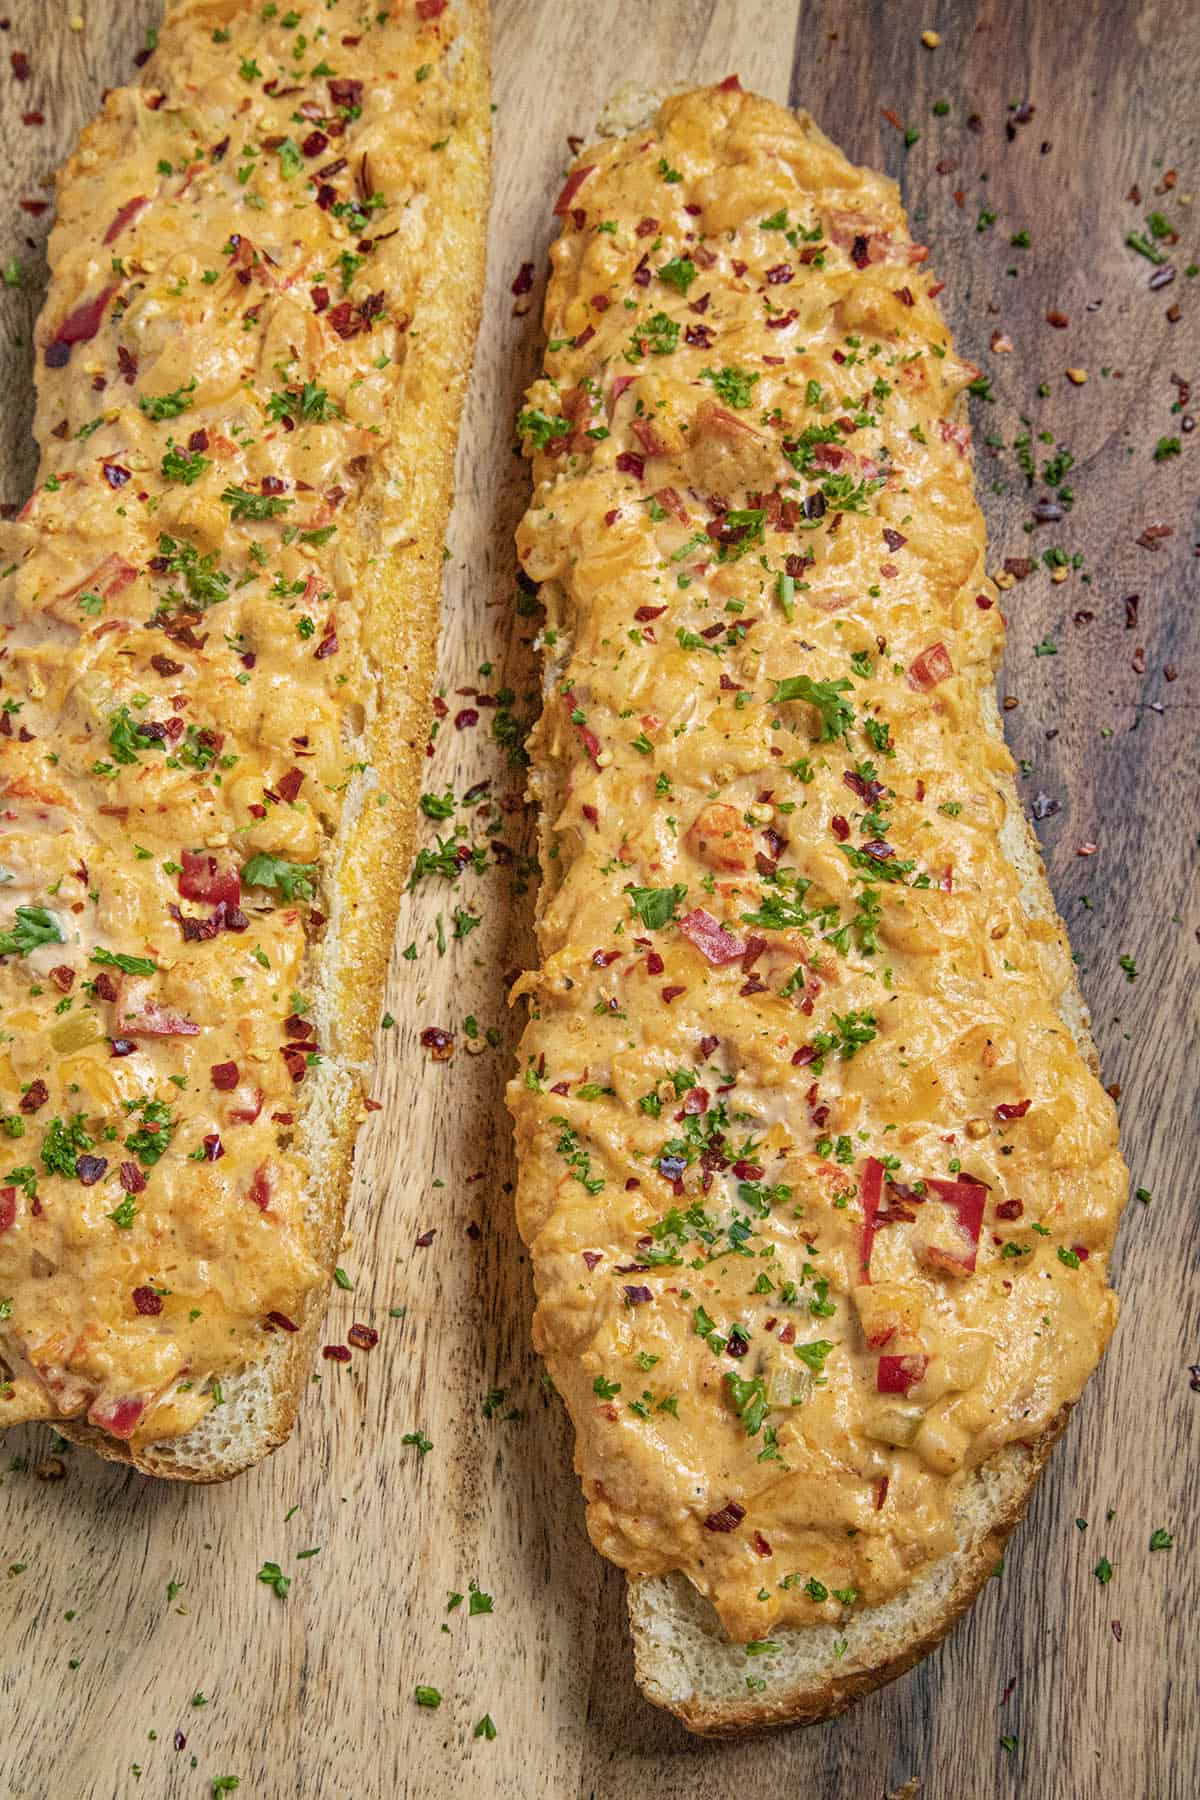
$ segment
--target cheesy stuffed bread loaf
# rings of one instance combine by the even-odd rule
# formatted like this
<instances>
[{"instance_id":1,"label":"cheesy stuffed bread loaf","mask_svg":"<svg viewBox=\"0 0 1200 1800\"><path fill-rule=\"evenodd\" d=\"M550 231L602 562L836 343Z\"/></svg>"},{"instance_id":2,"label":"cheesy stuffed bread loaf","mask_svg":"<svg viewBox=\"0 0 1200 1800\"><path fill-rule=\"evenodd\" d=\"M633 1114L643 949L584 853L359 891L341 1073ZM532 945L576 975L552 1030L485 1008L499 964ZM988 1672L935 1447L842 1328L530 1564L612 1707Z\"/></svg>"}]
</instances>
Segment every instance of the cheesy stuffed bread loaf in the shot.
<instances>
[{"instance_id":1,"label":"cheesy stuffed bread loaf","mask_svg":"<svg viewBox=\"0 0 1200 1800\"><path fill-rule=\"evenodd\" d=\"M547 363L519 421L537 483L518 548L545 605L546 705L532 743L534 791L542 806L541 964L511 1095L521 1166L518 1219L533 1254L538 1296L534 1337L571 1412L593 1543L628 1573L640 1684L695 1730L721 1732L826 1716L906 1667L938 1638L991 1571L1055 1436L1107 1343L1117 1313L1105 1266L1127 1182L1066 945L1015 790L991 689L1004 629L985 561L962 393L973 373L956 355L892 182L851 166L813 125L731 83L671 98L640 130L584 151L565 184L546 311Z\"/></svg>"},{"instance_id":2,"label":"cheesy stuffed bread loaf","mask_svg":"<svg viewBox=\"0 0 1200 1800\"><path fill-rule=\"evenodd\" d=\"M480 305L488 176L486 14L481 0L418 0L377 12L343 0L265 9L246 0L187 0L171 9L139 85L112 92L60 178L49 295L36 334L40 466L35 494L5 535L0 600L0 1013L0 1099L7 1159L0 1167L0 1424L38 1418L153 1473L207 1480L232 1474L279 1443L290 1428L334 1266L363 1084L411 838L435 653L438 597L457 423Z\"/></svg>"}]
</instances>

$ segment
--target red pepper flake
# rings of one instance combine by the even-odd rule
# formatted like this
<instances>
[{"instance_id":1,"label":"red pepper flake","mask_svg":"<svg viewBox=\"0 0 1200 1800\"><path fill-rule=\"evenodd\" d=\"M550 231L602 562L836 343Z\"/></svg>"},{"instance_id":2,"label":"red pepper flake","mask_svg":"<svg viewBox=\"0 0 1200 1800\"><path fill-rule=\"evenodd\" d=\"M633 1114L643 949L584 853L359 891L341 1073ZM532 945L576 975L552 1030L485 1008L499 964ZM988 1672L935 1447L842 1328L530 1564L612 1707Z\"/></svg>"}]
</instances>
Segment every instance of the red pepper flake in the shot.
<instances>
[{"instance_id":1,"label":"red pepper flake","mask_svg":"<svg viewBox=\"0 0 1200 1800\"><path fill-rule=\"evenodd\" d=\"M267 1322L281 1330L290 1333L296 1333L299 1329L298 1325L286 1315L278 1311L272 1311L267 1316Z\"/></svg>"},{"instance_id":2,"label":"red pepper flake","mask_svg":"<svg viewBox=\"0 0 1200 1800\"><path fill-rule=\"evenodd\" d=\"M310 289L310 296L314 309L318 313L323 313L329 304L329 292L326 286L316 285ZM331 197L335 197L334 190L330 189Z\"/></svg>"},{"instance_id":3,"label":"red pepper flake","mask_svg":"<svg viewBox=\"0 0 1200 1800\"><path fill-rule=\"evenodd\" d=\"M460 731L473 727L478 723L479 713L477 709L472 707L466 707L457 712L454 719L455 728Z\"/></svg>"},{"instance_id":4,"label":"red pepper flake","mask_svg":"<svg viewBox=\"0 0 1200 1800\"><path fill-rule=\"evenodd\" d=\"M13 75L17 81L25 81L30 79L31 71L28 55L21 51L12 51L10 55L10 62Z\"/></svg>"},{"instance_id":5,"label":"red pepper flake","mask_svg":"<svg viewBox=\"0 0 1200 1800\"><path fill-rule=\"evenodd\" d=\"M454 1034L443 1029L431 1026L422 1029L419 1040L422 1047L429 1051L432 1060L440 1062L448 1061L453 1057L455 1048Z\"/></svg>"},{"instance_id":6,"label":"red pepper flake","mask_svg":"<svg viewBox=\"0 0 1200 1800\"><path fill-rule=\"evenodd\" d=\"M162 1297L150 1286L143 1285L132 1290L132 1299L137 1314L145 1316L156 1316L162 1313L163 1307Z\"/></svg>"},{"instance_id":7,"label":"red pepper flake","mask_svg":"<svg viewBox=\"0 0 1200 1800\"><path fill-rule=\"evenodd\" d=\"M1005 1103L997 1105L994 1109L994 1116L1001 1121L1022 1118L1027 1114L1032 1103L1031 1099L1026 1099L1018 1103Z\"/></svg>"},{"instance_id":8,"label":"red pepper flake","mask_svg":"<svg viewBox=\"0 0 1200 1800\"><path fill-rule=\"evenodd\" d=\"M1012 1198L998 1203L995 1210L997 1220L1013 1221L1022 1217L1024 1209L1022 1201L1018 1198Z\"/></svg>"},{"instance_id":9,"label":"red pepper flake","mask_svg":"<svg viewBox=\"0 0 1200 1800\"><path fill-rule=\"evenodd\" d=\"M666 986L661 991L661 996L665 1004L669 1004L677 997L687 992L686 986Z\"/></svg>"},{"instance_id":10,"label":"red pepper flake","mask_svg":"<svg viewBox=\"0 0 1200 1800\"><path fill-rule=\"evenodd\" d=\"M773 1550L771 1544L757 1529L752 1536L751 1542L753 1550L761 1557L767 1558L773 1556Z\"/></svg>"},{"instance_id":11,"label":"red pepper flake","mask_svg":"<svg viewBox=\"0 0 1200 1800\"><path fill-rule=\"evenodd\" d=\"M830 822L832 831L839 842L844 842L850 835L850 829L848 821L842 815L834 815Z\"/></svg>"},{"instance_id":12,"label":"red pepper flake","mask_svg":"<svg viewBox=\"0 0 1200 1800\"><path fill-rule=\"evenodd\" d=\"M326 1360L343 1364L348 1363L352 1360L352 1354L348 1346L337 1344L323 1346L322 1357Z\"/></svg>"},{"instance_id":13,"label":"red pepper flake","mask_svg":"<svg viewBox=\"0 0 1200 1800\"><path fill-rule=\"evenodd\" d=\"M418 1235L415 1241L415 1247L426 1248L430 1247L434 1240L436 1233L436 1228L430 1228Z\"/></svg>"},{"instance_id":14,"label":"red pepper flake","mask_svg":"<svg viewBox=\"0 0 1200 1800\"><path fill-rule=\"evenodd\" d=\"M594 1270L603 1260L603 1253L591 1251L583 1251L582 1255L585 1265L590 1272Z\"/></svg>"},{"instance_id":15,"label":"red pepper flake","mask_svg":"<svg viewBox=\"0 0 1200 1800\"><path fill-rule=\"evenodd\" d=\"M534 283L534 262L528 261L522 263L518 274L511 285L511 291L513 295L519 297L530 292Z\"/></svg>"},{"instance_id":16,"label":"red pepper flake","mask_svg":"<svg viewBox=\"0 0 1200 1800\"><path fill-rule=\"evenodd\" d=\"M1120 1620L1115 1619L1110 1622L1110 1627L1115 1639L1119 1644L1122 1640L1122 1625Z\"/></svg>"},{"instance_id":17,"label":"red pepper flake","mask_svg":"<svg viewBox=\"0 0 1200 1800\"><path fill-rule=\"evenodd\" d=\"M48 1099L48 1088L45 1082L39 1078L32 1082L19 1103L19 1111L28 1116L36 1112Z\"/></svg>"},{"instance_id":18,"label":"red pepper flake","mask_svg":"<svg viewBox=\"0 0 1200 1800\"><path fill-rule=\"evenodd\" d=\"M350 1344L359 1349L366 1350L372 1349L378 1344L379 1338L378 1330L357 1322L351 1325L347 1335Z\"/></svg>"},{"instance_id":19,"label":"red pepper flake","mask_svg":"<svg viewBox=\"0 0 1200 1800\"><path fill-rule=\"evenodd\" d=\"M1045 316L1047 323L1056 329L1066 329L1070 323L1067 315L1055 309L1050 309Z\"/></svg>"},{"instance_id":20,"label":"red pepper flake","mask_svg":"<svg viewBox=\"0 0 1200 1800\"><path fill-rule=\"evenodd\" d=\"M723 1508L708 1515L703 1522L705 1529L715 1532L726 1533L734 1531L746 1515L745 1508L735 1501L729 1501Z\"/></svg>"}]
</instances>

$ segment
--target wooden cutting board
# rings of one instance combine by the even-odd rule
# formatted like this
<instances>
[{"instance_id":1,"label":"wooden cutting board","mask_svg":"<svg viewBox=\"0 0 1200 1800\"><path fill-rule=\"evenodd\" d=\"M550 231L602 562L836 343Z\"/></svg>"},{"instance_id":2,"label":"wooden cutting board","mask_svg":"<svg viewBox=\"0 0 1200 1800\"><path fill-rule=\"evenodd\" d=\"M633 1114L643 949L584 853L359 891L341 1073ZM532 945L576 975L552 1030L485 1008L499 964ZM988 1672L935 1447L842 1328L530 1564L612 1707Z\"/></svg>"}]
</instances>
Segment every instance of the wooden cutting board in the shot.
<instances>
[{"instance_id":1,"label":"wooden cutting board","mask_svg":"<svg viewBox=\"0 0 1200 1800\"><path fill-rule=\"evenodd\" d=\"M488 300L463 438L447 575L441 677L448 711L428 771L433 790L490 782L476 825L492 866L451 886L431 876L404 904L374 1091L382 1106L363 1133L343 1264L354 1287L334 1293L327 1342L361 1319L380 1330L379 1348L344 1367L321 1361L293 1440L264 1467L212 1492L156 1485L55 1444L45 1429L10 1433L0 1465L0 1779L12 1797L204 1796L225 1775L247 1796L369 1800L376 1796L756 1800L777 1796L1172 1800L1199 1792L1195 1517L1200 1329L1196 1316L1197 711L1200 590L1195 436L1175 376L1200 380L1200 186L1197 0L839 5L836 0L501 0L495 18L496 174ZM994 568L1059 547L1079 563L1057 584L1044 564L1010 589L1006 720L1080 962L1135 1181L1154 1198L1131 1204L1117 1260L1124 1321L997 1579L940 1654L833 1725L735 1746L701 1745L634 1690L620 1578L586 1544L564 1417L527 1346L531 1283L511 1218L512 1156L501 1096L515 1039L504 976L531 957L532 863L520 772L502 742L533 709L532 623L516 611L512 533L527 493L511 421L535 368L551 206L574 133L586 134L615 84L709 82L737 69L744 84L807 107L853 156L894 172L940 273L954 331L991 386L973 413ZM124 80L159 11L153 0L16 0L0 27L4 283L1 296L3 500L23 501L32 475L30 333L44 284L45 183L107 86ZM1026 535L1043 464L1065 444L1074 508ZM1157 209L1179 231L1170 286L1123 240ZM418 1041L430 1024L456 1033L452 1061L433 1062ZM292 1577L286 1601L256 1578L267 1559ZM494 1601L490 1614L446 1603L475 1584ZM538 271L528 306L510 291L526 260ZM415 1705L417 1683L441 1690L440 1710ZM28 79L9 73L8 51L28 56Z\"/></svg>"}]
</instances>

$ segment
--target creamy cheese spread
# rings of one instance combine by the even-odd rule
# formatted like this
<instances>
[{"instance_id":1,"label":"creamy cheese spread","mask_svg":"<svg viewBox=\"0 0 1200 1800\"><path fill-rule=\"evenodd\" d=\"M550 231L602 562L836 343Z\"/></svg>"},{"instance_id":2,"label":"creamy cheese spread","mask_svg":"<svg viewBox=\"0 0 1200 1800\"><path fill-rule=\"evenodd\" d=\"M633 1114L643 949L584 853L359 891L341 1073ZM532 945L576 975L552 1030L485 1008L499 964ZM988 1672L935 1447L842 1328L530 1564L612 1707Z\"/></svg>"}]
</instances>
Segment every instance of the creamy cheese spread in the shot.
<instances>
[{"instance_id":1,"label":"creamy cheese spread","mask_svg":"<svg viewBox=\"0 0 1200 1800\"><path fill-rule=\"evenodd\" d=\"M518 548L546 606L547 701L532 747L545 836L540 969L511 1098L522 1162L519 1208L540 1294L534 1336L571 1411L594 1544L631 1573L685 1572L739 1641L888 1600L955 1544L955 1498L968 1474L1003 1445L1035 1440L1078 1395L1116 1320L1105 1264L1126 1186L1112 1108L1058 1011L1070 974L1060 922L1023 903L1011 758L983 710L1003 641L960 400L974 372L954 354L922 248L911 243L892 183L854 168L811 127L730 85L673 98L641 133L585 151L565 185L545 318L550 347L519 423L537 485Z\"/></svg>"},{"instance_id":2,"label":"creamy cheese spread","mask_svg":"<svg viewBox=\"0 0 1200 1800\"><path fill-rule=\"evenodd\" d=\"M298 5L175 8L141 86L113 92L65 175L51 251L53 283L36 341L40 466L37 490L4 538L0 630L0 1420L82 1415L120 1439L178 1436L222 1397L221 1380L263 1354L272 1332L295 1332L312 1288L326 1277L305 1215L307 1164L295 1140L306 1077L337 1047L318 1039L307 978L326 920L325 876L349 785L364 777L362 736L372 697L366 652L374 572L397 528L379 510L389 455L389 411L404 374L415 295L437 245L436 187L456 118L447 0L386 9L299 0Z\"/></svg>"}]
</instances>

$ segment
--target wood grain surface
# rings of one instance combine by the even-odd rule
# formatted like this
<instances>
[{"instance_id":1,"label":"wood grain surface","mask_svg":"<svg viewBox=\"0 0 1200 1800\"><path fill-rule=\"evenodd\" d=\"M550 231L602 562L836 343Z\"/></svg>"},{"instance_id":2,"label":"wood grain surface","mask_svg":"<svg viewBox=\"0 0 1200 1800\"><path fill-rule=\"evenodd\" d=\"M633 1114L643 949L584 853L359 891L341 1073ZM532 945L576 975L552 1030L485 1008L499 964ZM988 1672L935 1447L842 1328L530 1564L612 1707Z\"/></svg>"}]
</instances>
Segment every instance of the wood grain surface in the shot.
<instances>
[{"instance_id":1,"label":"wood grain surface","mask_svg":"<svg viewBox=\"0 0 1200 1800\"><path fill-rule=\"evenodd\" d=\"M1170 380L1200 377L1200 160L1200 13L1195 0L840 4L835 0L499 0L495 13L496 168L489 295L463 440L447 577L441 676L448 711L428 770L431 789L491 782L472 827L492 866L451 886L431 877L405 902L374 1091L384 1107L363 1130L344 1264L355 1287L336 1294L325 1341L340 1342L355 1318L380 1329L380 1346L344 1368L322 1361L293 1439L268 1464L219 1490L172 1489L64 1449L44 1428L10 1433L0 1460L0 1788L20 1800L204 1796L226 1775L261 1800L484 1797L763 1800L773 1796L1185 1800L1200 1791L1195 1470L1200 1399L1195 1178L1200 521L1190 404ZM569 149L620 80L667 84L718 79L730 71L775 98L807 106L850 154L894 173L941 276L955 335L991 384L973 412L993 568L1058 547L1083 561L1058 583L1044 564L1008 592L1007 727L1080 963L1135 1182L1153 1199L1130 1204L1115 1269L1125 1308L1119 1330L997 1579L940 1654L833 1725L737 1745L698 1744L633 1688L622 1579L587 1546L564 1418L528 1348L529 1279L510 1213L511 1145L501 1098L515 1033L504 977L529 957L533 871L521 775L492 726L533 710L532 622L514 607L513 529L528 491L511 421L537 360L550 207ZM45 183L106 87L124 79L159 10L154 0L16 0L0 23L2 501L23 501L32 472L30 334L44 283ZM1123 241L1157 209L1179 233L1170 286ZM1027 534L1044 464L1065 445L1073 507ZM418 1044L427 1024L455 1031L454 1059L435 1064ZM494 1599L491 1614L446 1605L473 1582ZM268 1558L293 1578L286 1600L256 1579ZM538 271L528 311L510 289L525 260ZM461 688L515 694L507 708L479 706ZM439 1710L416 1706L417 1683L441 1690ZM1021 437L1036 458L1036 484L1022 474ZM455 909L483 921L456 939Z\"/></svg>"}]
</instances>

